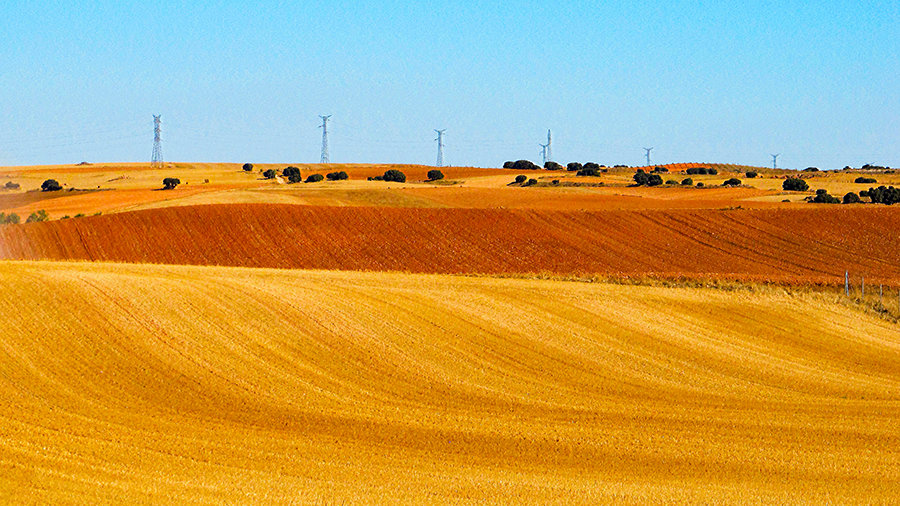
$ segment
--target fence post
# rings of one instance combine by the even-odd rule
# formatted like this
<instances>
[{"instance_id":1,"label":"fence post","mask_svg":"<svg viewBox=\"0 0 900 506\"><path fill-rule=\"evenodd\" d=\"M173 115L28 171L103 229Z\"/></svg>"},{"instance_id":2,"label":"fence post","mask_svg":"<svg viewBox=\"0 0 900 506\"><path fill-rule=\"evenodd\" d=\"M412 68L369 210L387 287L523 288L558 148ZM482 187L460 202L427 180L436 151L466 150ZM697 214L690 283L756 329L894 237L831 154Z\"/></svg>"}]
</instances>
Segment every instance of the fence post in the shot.
<instances>
[{"instance_id":1,"label":"fence post","mask_svg":"<svg viewBox=\"0 0 900 506\"><path fill-rule=\"evenodd\" d=\"M864 299L865 290L864 277L863 275L861 278L861 299Z\"/></svg>"},{"instance_id":2,"label":"fence post","mask_svg":"<svg viewBox=\"0 0 900 506\"><path fill-rule=\"evenodd\" d=\"M879 306L882 307L883 307L883 283L879 285Z\"/></svg>"},{"instance_id":3,"label":"fence post","mask_svg":"<svg viewBox=\"0 0 900 506\"><path fill-rule=\"evenodd\" d=\"M845 270L845 296L849 298L849 272Z\"/></svg>"}]
</instances>

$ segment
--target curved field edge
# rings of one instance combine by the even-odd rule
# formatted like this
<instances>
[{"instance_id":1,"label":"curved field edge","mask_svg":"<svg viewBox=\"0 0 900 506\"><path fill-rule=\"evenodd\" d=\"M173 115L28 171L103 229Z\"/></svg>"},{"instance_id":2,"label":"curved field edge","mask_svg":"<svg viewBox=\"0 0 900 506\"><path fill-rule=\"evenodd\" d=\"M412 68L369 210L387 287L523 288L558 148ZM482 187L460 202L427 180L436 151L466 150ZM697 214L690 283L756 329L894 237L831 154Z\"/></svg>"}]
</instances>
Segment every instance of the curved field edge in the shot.
<instances>
[{"instance_id":1,"label":"curved field edge","mask_svg":"<svg viewBox=\"0 0 900 506\"><path fill-rule=\"evenodd\" d=\"M0 226L0 259L68 260L345 270L488 274L530 273L707 278L794 283L842 284L845 271L870 281L900 286L900 233L900 212L889 208L833 207L781 210L558 211L540 210L351 208L259 204L176 207L60 221Z\"/></svg>"},{"instance_id":2,"label":"curved field edge","mask_svg":"<svg viewBox=\"0 0 900 506\"><path fill-rule=\"evenodd\" d=\"M728 502L890 502L900 490L900 347L895 326L817 295L793 295L777 288L764 293L390 273L315 272L238 268L25 262L0 262L0 467L0 498L10 502L393 502Z\"/></svg>"}]
</instances>

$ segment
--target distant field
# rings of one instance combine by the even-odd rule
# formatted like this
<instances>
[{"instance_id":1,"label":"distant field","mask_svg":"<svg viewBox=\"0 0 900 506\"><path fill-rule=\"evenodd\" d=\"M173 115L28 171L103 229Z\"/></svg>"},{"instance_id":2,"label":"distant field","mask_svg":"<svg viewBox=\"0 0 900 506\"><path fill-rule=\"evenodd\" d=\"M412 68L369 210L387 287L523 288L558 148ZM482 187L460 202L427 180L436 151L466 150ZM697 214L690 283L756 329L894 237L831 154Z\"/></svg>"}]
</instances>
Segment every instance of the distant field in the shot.
<instances>
[{"instance_id":1,"label":"distant field","mask_svg":"<svg viewBox=\"0 0 900 506\"><path fill-rule=\"evenodd\" d=\"M629 502L887 503L900 494L900 350L896 326L825 296L768 289L757 291L643 287L567 282L370 273L339 273L199 267L0 262L0 500L11 503L197 502L355 504L375 501L412 503Z\"/></svg>"},{"instance_id":2,"label":"distant field","mask_svg":"<svg viewBox=\"0 0 900 506\"><path fill-rule=\"evenodd\" d=\"M754 280L790 283L842 284L845 270L858 277L899 287L900 213L883 206L812 206L802 209L595 211L590 212L533 210L311 207L294 205L255 204L176 207L14 226L0 226L0 258L73 260L349 270L400 271L431 273L548 273L560 275L643 276L673 278Z\"/></svg>"},{"instance_id":3,"label":"distant field","mask_svg":"<svg viewBox=\"0 0 900 506\"><path fill-rule=\"evenodd\" d=\"M262 170L273 169L279 172L289 164L256 164L251 172L242 171L240 164L212 163L171 163L161 169L151 169L145 164L103 164L79 166L0 167L0 212L14 212L24 217L43 208L53 220L78 214L112 213L154 208L208 204L265 203L330 206L501 208L566 210L711 209L740 206L746 208L788 208L799 205L810 206L802 200L822 188L839 197L850 191L858 192L873 185L853 183L859 172L800 172L721 164L684 163L664 165L670 172L661 175L664 181L680 182L686 177L693 179L693 186L667 185L652 188L632 186L635 168L610 168L598 177L577 177L574 172L541 170L524 172L501 169L462 167L445 167L440 169L446 177L442 182L425 182L427 171L435 167L416 165L341 164L297 164L303 177L343 170L351 177L348 181L288 184L282 179L267 180L262 177ZM810 185L809 192L784 192L781 188L784 177L801 175ZM408 176L405 184L370 181L366 178L383 174L386 169L399 169ZM60 192L39 192L40 184L47 179L57 179L65 189ZM876 173L877 184L900 185L900 174ZM159 191L163 177L178 177L183 183L173 191ZM684 170L699 166L717 168L717 175L685 175ZM517 174L538 181L532 188L510 185ZM733 177L741 178L744 187L723 189L722 182ZM7 180L20 185L18 190L1 189ZM747 170L758 171L759 177L752 179L744 177Z\"/></svg>"}]
</instances>

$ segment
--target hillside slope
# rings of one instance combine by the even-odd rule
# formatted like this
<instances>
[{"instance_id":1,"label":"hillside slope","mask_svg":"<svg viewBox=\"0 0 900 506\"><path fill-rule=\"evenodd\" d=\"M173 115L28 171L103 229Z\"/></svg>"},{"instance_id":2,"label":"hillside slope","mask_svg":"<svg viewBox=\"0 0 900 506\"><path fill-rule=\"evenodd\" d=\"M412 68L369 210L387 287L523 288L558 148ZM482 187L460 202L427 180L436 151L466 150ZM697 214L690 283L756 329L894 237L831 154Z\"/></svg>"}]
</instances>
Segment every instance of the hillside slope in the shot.
<instances>
[{"instance_id":1,"label":"hillside slope","mask_svg":"<svg viewBox=\"0 0 900 506\"><path fill-rule=\"evenodd\" d=\"M0 227L0 259L48 259L352 270L389 270L428 273L532 273L710 277L793 282L843 283L845 269L855 276L900 286L900 234L900 212L892 208L848 206L772 210L568 211L481 209L348 208L253 204L177 207L59 221Z\"/></svg>"},{"instance_id":2,"label":"hillside slope","mask_svg":"<svg viewBox=\"0 0 900 506\"><path fill-rule=\"evenodd\" d=\"M391 274L306 272L202 267L0 262L0 500L7 502L315 502L552 502L645 501L880 502L900 493L900 344L897 327L819 296L626 286L564 282Z\"/></svg>"}]
</instances>

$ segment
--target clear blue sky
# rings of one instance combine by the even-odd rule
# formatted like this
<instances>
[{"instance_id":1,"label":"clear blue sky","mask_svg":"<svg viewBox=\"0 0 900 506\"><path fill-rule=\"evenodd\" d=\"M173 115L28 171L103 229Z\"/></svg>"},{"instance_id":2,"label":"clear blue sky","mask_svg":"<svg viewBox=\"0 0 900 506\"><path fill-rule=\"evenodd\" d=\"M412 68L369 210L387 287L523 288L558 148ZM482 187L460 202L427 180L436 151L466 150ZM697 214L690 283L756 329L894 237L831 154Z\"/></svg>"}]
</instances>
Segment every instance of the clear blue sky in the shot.
<instances>
[{"instance_id":1,"label":"clear blue sky","mask_svg":"<svg viewBox=\"0 0 900 506\"><path fill-rule=\"evenodd\" d=\"M113 1L45 2L6 0L0 7L0 165L149 160L152 147L152 114L162 114L165 160L317 163L320 146L319 114L333 114L330 139L332 162L435 163L434 128L447 128L445 160L458 165L497 166L508 159L538 159L547 128L554 132L554 160L641 164L644 146L654 146L653 162L703 161L769 165L769 153L781 153L780 166L833 168L866 163L900 166L900 5L899 1L825 2L516 2L364 2Z\"/></svg>"}]
</instances>

